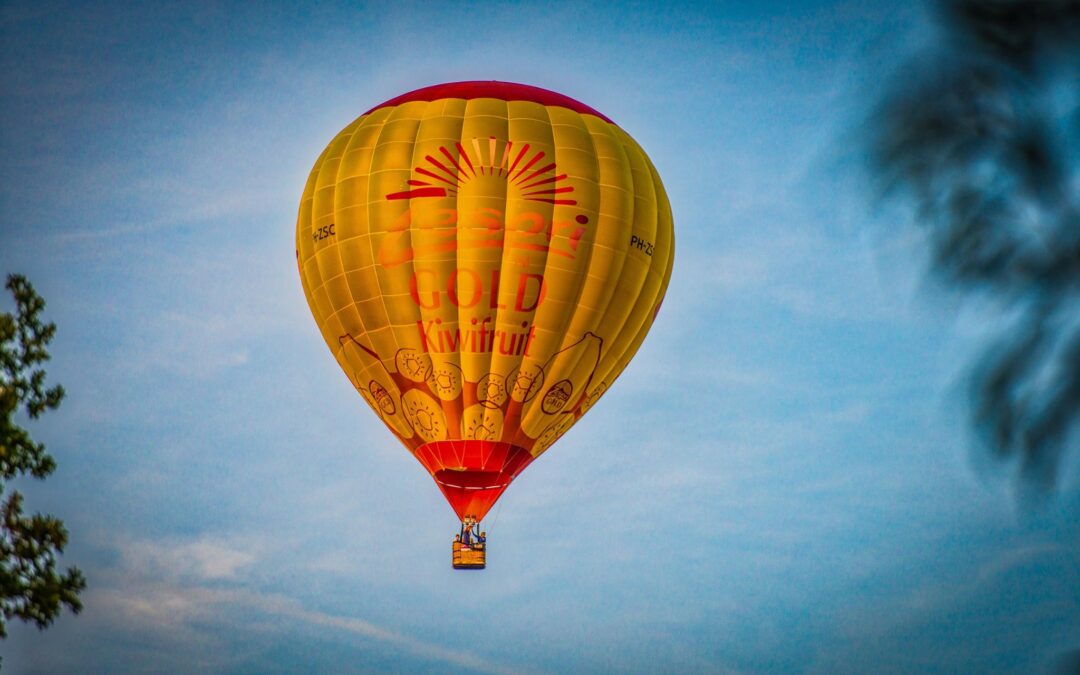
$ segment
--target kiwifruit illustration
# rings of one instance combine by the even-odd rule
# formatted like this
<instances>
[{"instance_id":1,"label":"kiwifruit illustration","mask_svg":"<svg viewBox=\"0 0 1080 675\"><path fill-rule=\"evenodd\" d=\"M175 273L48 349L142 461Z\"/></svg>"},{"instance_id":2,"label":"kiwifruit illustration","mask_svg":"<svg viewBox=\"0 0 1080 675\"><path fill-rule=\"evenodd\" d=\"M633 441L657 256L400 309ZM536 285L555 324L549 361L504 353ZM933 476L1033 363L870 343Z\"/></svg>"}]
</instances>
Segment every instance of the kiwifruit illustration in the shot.
<instances>
[{"instance_id":1,"label":"kiwifruit illustration","mask_svg":"<svg viewBox=\"0 0 1080 675\"><path fill-rule=\"evenodd\" d=\"M483 440L498 440L503 424L503 417L501 411L489 409L481 404L476 404L465 409L462 418L462 437L466 439Z\"/></svg>"},{"instance_id":2,"label":"kiwifruit illustration","mask_svg":"<svg viewBox=\"0 0 1080 675\"><path fill-rule=\"evenodd\" d=\"M398 372L410 380L419 383L427 379L432 369L431 357L426 353L413 348L403 348L398 350L395 356L395 362Z\"/></svg>"},{"instance_id":3,"label":"kiwifruit illustration","mask_svg":"<svg viewBox=\"0 0 1080 675\"><path fill-rule=\"evenodd\" d=\"M440 399L447 401L453 401L462 394L463 376L461 369L452 362L432 363L431 371L427 378L427 383Z\"/></svg>"},{"instance_id":4,"label":"kiwifruit illustration","mask_svg":"<svg viewBox=\"0 0 1080 675\"><path fill-rule=\"evenodd\" d=\"M512 399L519 402L529 402L542 387L544 378L544 369L536 363L518 367L507 376L507 381L510 385L510 394Z\"/></svg>"},{"instance_id":5,"label":"kiwifruit illustration","mask_svg":"<svg viewBox=\"0 0 1080 675\"><path fill-rule=\"evenodd\" d=\"M507 400L508 396L506 378L494 372L489 372L481 378L477 384L477 398L482 406L493 409L497 409Z\"/></svg>"},{"instance_id":6,"label":"kiwifruit illustration","mask_svg":"<svg viewBox=\"0 0 1080 675\"><path fill-rule=\"evenodd\" d=\"M444 413L439 402L423 391L414 389L406 392L403 397L403 404L407 415L416 433L427 442L443 440L447 437L447 425Z\"/></svg>"}]
</instances>

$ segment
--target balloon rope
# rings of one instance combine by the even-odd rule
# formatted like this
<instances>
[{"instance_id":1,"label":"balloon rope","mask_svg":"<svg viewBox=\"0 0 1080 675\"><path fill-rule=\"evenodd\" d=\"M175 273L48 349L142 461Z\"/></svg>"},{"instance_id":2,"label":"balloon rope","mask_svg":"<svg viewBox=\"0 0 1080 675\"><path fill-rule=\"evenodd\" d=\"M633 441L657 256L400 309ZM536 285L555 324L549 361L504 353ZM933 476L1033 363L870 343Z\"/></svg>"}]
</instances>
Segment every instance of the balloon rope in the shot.
<instances>
[{"instance_id":1,"label":"balloon rope","mask_svg":"<svg viewBox=\"0 0 1080 675\"><path fill-rule=\"evenodd\" d=\"M501 499L497 506L496 512L492 524L488 527L488 531L491 532L494 530L494 527L498 520L499 515L501 512L501 508L502 504Z\"/></svg>"}]
</instances>

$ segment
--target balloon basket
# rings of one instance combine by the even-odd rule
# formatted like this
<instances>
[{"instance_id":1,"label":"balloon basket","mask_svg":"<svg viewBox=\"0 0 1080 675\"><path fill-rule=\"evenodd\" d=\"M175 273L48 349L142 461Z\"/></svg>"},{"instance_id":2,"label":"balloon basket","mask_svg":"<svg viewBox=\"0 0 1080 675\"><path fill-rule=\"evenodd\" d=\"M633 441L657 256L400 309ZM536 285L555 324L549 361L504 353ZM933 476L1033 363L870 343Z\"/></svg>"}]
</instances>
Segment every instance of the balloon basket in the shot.
<instances>
[{"instance_id":1,"label":"balloon basket","mask_svg":"<svg viewBox=\"0 0 1080 675\"><path fill-rule=\"evenodd\" d=\"M484 569L486 566L486 544L474 544L471 546L464 546L460 541L454 541L452 547L452 565L454 569Z\"/></svg>"}]
</instances>

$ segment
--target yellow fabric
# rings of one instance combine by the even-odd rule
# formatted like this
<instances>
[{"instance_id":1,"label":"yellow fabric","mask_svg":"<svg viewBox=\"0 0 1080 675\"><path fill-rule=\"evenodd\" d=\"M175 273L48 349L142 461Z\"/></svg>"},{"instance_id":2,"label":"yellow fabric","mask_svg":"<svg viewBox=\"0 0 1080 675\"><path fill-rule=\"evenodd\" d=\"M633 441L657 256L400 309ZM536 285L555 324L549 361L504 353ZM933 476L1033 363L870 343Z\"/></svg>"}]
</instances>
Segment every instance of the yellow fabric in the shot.
<instances>
[{"instance_id":1,"label":"yellow fabric","mask_svg":"<svg viewBox=\"0 0 1080 675\"><path fill-rule=\"evenodd\" d=\"M382 107L356 120L334 138L314 166L304 191L297 221L297 262L308 303L326 342L345 373L378 416L410 450L430 441L460 438L511 442L540 455L594 404L626 366L647 334L666 290L673 263L673 226L669 203L654 166L632 138L616 126L596 116L534 102L452 98Z\"/></svg>"}]
</instances>

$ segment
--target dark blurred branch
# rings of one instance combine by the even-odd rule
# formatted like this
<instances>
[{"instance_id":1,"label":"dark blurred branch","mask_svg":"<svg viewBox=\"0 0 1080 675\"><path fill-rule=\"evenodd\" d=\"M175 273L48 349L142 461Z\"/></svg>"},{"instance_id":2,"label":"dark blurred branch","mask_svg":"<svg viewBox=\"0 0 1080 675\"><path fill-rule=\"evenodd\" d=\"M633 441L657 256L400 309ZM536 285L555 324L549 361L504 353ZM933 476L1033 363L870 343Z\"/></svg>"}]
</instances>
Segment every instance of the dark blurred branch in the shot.
<instances>
[{"instance_id":1,"label":"dark blurred branch","mask_svg":"<svg viewBox=\"0 0 1080 675\"><path fill-rule=\"evenodd\" d=\"M1044 489L1055 487L1063 453L1077 451L1080 440L1080 280L1080 160L1080 0L954 0L938 3L946 43L919 57L890 87L870 123L871 166L886 196L912 203L919 223L927 230L934 273L956 289L994 299L1005 314L1021 317L979 361L971 379L974 426L997 457L1016 460L1028 485Z\"/></svg>"}]
</instances>

